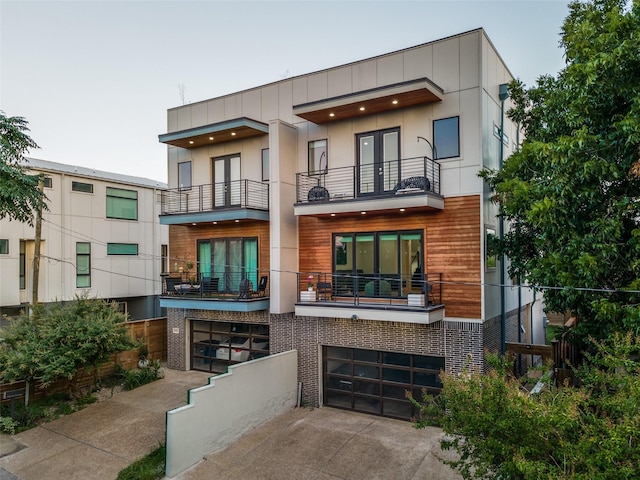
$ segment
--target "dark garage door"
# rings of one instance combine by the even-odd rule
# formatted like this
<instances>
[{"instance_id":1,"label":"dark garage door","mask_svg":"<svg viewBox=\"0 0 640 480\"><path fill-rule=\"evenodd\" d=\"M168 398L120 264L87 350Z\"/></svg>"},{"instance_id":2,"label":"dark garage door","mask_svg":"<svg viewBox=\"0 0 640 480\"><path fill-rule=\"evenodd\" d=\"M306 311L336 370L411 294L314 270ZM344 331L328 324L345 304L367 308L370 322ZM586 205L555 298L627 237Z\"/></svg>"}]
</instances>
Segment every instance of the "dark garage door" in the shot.
<instances>
[{"instance_id":1,"label":"dark garage door","mask_svg":"<svg viewBox=\"0 0 640 480\"><path fill-rule=\"evenodd\" d=\"M407 390L413 393L414 398L421 399L423 387L430 393L437 394L441 388L439 373L445 366L444 358L409 354L338 347L323 346L324 405L390 417L410 420L415 414L413 406L404 396Z\"/></svg>"}]
</instances>

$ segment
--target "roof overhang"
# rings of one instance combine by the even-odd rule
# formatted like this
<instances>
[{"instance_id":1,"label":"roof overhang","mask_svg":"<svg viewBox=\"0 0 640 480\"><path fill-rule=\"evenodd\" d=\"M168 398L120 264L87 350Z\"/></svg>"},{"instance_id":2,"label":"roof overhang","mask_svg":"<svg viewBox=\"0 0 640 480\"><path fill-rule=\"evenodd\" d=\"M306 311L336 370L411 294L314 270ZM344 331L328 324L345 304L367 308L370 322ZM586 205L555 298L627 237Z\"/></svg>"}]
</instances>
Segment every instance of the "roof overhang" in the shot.
<instances>
[{"instance_id":1,"label":"roof overhang","mask_svg":"<svg viewBox=\"0 0 640 480\"><path fill-rule=\"evenodd\" d=\"M355 117L386 112L411 106L433 103L442 101L444 97L443 89L425 77L418 79L361 91L330 98L293 106L293 113L298 116L316 124L320 124L347 119Z\"/></svg>"},{"instance_id":2,"label":"roof overhang","mask_svg":"<svg viewBox=\"0 0 640 480\"><path fill-rule=\"evenodd\" d=\"M187 149L237 140L244 138L268 134L269 128L267 124L244 117L235 119L188 129L159 135L159 142Z\"/></svg>"}]
</instances>

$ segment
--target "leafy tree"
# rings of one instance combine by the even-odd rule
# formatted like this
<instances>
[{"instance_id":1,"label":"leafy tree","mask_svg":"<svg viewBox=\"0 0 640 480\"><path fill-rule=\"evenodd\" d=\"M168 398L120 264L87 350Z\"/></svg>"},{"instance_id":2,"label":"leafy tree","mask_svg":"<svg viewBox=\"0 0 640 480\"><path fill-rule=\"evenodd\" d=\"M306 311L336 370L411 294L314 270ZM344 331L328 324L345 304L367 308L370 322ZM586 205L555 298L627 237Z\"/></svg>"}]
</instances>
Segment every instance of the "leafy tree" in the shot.
<instances>
[{"instance_id":1,"label":"leafy tree","mask_svg":"<svg viewBox=\"0 0 640 480\"><path fill-rule=\"evenodd\" d=\"M26 170L25 164L27 161L24 155L29 149L38 148L37 144L25 133L29 130L25 119L21 117L8 117L0 110L0 220L6 217L33 225L34 212L38 209L47 209L46 197L42 191L38 188L39 176L29 175Z\"/></svg>"},{"instance_id":2,"label":"leafy tree","mask_svg":"<svg viewBox=\"0 0 640 480\"><path fill-rule=\"evenodd\" d=\"M613 331L630 329L640 334L640 295L622 290L640 291L640 2L623 0L592 0L571 3L561 33L561 46L565 48L566 67L555 76L541 76L533 88L527 89L518 80L510 84L510 95L515 105L508 116L521 125L527 135L520 150L509 157L500 172L485 171L481 174L495 190L502 214L512 227L499 244L500 251L511 259L510 274L519 275L531 284L549 288L544 291L547 309L551 311L571 311L582 320L578 328L579 336L604 338Z\"/></svg>"},{"instance_id":3,"label":"leafy tree","mask_svg":"<svg viewBox=\"0 0 640 480\"><path fill-rule=\"evenodd\" d=\"M68 303L55 304L50 307L35 306L31 316L24 314L12 321L6 329L0 331L0 338L4 339L0 347L0 381L9 382L19 380L38 381L43 389L58 380L67 380L69 393L77 396L81 394L77 382L77 371L84 367L97 371L98 367L107 362L111 354L131 349L136 346L130 338L123 324L126 320L126 316L118 311L115 306L102 300L89 298L85 296Z\"/></svg>"},{"instance_id":4,"label":"leafy tree","mask_svg":"<svg viewBox=\"0 0 640 480\"><path fill-rule=\"evenodd\" d=\"M511 373L513 365L491 356L492 369L485 375L467 371L457 375L442 374L443 391L437 398L425 397L423 403L413 402L421 408L422 415L417 423L418 428L435 422L441 425L447 435L441 443L443 449L452 449L457 453L458 459L442 461L453 467L466 479L492 479L497 478L517 480L562 479L586 480L603 479L640 479L640 363L637 359L640 352L640 336L614 334L610 340L594 343L595 354L576 373L583 383L580 388L546 386L539 394L529 394Z\"/></svg>"}]
</instances>

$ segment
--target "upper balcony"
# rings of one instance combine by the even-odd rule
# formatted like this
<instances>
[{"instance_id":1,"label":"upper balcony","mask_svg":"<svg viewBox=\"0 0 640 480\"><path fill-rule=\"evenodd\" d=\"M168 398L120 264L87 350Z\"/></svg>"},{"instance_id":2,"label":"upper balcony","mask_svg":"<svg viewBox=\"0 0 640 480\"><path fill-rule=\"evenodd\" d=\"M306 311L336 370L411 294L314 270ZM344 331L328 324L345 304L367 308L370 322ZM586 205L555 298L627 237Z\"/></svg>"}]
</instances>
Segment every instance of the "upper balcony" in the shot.
<instances>
[{"instance_id":1,"label":"upper balcony","mask_svg":"<svg viewBox=\"0 0 640 480\"><path fill-rule=\"evenodd\" d=\"M324 215L338 213L349 213L365 211L376 211L418 208L444 209L444 200L440 193L440 164L427 157L412 158L342 167L307 173L297 173L296 178L296 194L295 215Z\"/></svg>"},{"instance_id":2,"label":"upper balcony","mask_svg":"<svg viewBox=\"0 0 640 480\"><path fill-rule=\"evenodd\" d=\"M233 181L193 186L188 189L169 189L162 193L162 199L160 223L167 225L243 219L269 220L269 184L246 179Z\"/></svg>"}]
</instances>

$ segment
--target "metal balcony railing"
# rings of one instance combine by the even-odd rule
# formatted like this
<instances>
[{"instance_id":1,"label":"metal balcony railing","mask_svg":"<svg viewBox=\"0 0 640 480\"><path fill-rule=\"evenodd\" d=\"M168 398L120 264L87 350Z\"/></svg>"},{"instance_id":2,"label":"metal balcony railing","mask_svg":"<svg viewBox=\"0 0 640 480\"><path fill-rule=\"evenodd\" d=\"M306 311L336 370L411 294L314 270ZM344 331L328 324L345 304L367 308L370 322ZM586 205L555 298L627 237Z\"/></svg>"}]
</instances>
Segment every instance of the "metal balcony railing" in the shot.
<instances>
[{"instance_id":1,"label":"metal balcony railing","mask_svg":"<svg viewBox=\"0 0 640 480\"><path fill-rule=\"evenodd\" d=\"M421 309L431 309L442 306L442 273L431 273L417 278L413 275L389 275L360 273L356 274L313 272L298 272L298 302L328 302L336 306L351 305L356 306L361 305L386 307L391 306Z\"/></svg>"},{"instance_id":2,"label":"metal balcony railing","mask_svg":"<svg viewBox=\"0 0 640 480\"><path fill-rule=\"evenodd\" d=\"M269 296L269 272L256 270L246 271L230 271L218 272L214 271L209 273L194 273L188 272L163 275L163 296L170 296L174 298L182 298L189 299L198 298L217 301L248 300L264 298Z\"/></svg>"},{"instance_id":3,"label":"metal balcony railing","mask_svg":"<svg viewBox=\"0 0 640 480\"><path fill-rule=\"evenodd\" d=\"M193 186L188 188L169 189L162 194L162 215L182 214L189 213L211 212L219 209L240 208L246 208L269 211L269 185L265 183L244 179L235 181Z\"/></svg>"},{"instance_id":4,"label":"metal balcony railing","mask_svg":"<svg viewBox=\"0 0 640 480\"><path fill-rule=\"evenodd\" d=\"M440 194L440 164L427 157L410 158L371 164L336 168L313 172L296 174L296 202L300 204L386 197L403 194L422 193L429 193Z\"/></svg>"}]
</instances>

